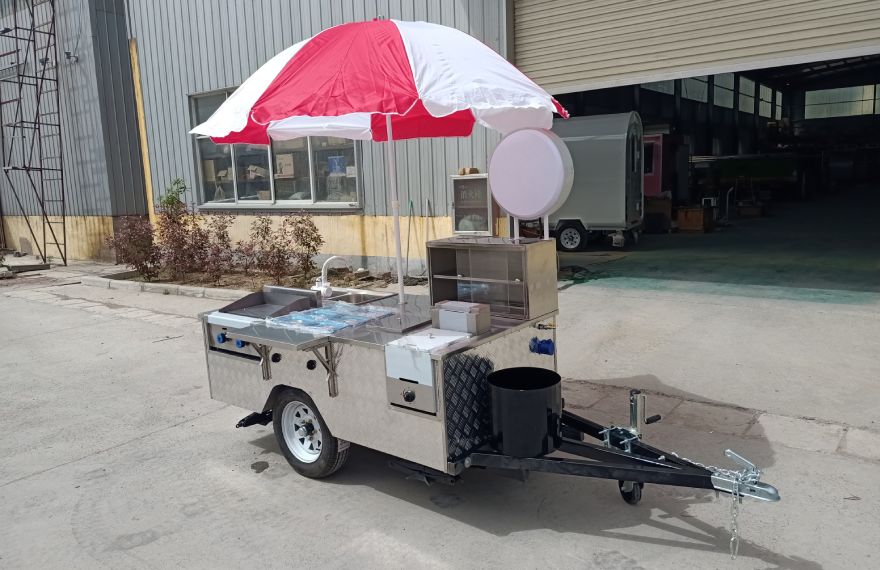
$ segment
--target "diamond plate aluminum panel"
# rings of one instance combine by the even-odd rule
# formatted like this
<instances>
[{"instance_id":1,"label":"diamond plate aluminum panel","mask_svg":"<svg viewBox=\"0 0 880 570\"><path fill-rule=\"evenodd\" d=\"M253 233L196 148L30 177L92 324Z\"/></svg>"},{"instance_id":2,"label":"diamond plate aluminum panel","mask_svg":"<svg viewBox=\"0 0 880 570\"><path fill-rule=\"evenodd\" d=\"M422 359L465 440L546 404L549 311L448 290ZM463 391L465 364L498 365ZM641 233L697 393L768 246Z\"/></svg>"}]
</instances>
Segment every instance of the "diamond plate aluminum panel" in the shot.
<instances>
[{"instance_id":1,"label":"diamond plate aluminum panel","mask_svg":"<svg viewBox=\"0 0 880 570\"><path fill-rule=\"evenodd\" d=\"M529 343L534 336L540 339L552 338L555 343L555 317L513 332L469 350L444 358L443 375L448 459L452 462L459 460L472 451L487 443L491 435L491 406L490 389L487 378L492 371L508 368L526 366L556 370L556 355L541 355L530 352Z\"/></svg>"},{"instance_id":2,"label":"diamond plate aluminum panel","mask_svg":"<svg viewBox=\"0 0 880 570\"><path fill-rule=\"evenodd\" d=\"M209 351L207 355L207 361L210 391L212 398L219 401L241 407L253 411L262 411L272 388L276 382L268 382L263 380L261 366L259 362L217 352Z\"/></svg>"}]
</instances>

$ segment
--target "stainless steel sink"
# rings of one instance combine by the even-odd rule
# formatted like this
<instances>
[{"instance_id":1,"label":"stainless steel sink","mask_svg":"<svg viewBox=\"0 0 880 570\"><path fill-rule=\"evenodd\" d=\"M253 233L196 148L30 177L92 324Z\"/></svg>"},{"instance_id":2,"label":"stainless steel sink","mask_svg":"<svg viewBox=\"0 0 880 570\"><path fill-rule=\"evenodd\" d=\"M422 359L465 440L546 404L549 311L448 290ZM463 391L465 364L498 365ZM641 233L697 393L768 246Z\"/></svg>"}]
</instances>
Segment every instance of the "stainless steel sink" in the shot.
<instances>
[{"instance_id":1,"label":"stainless steel sink","mask_svg":"<svg viewBox=\"0 0 880 570\"><path fill-rule=\"evenodd\" d=\"M369 303L394 296L394 293L380 293L361 291L346 290L344 291L334 291L333 295L324 299L326 301L340 301L357 305Z\"/></svg>"}]
</instances>

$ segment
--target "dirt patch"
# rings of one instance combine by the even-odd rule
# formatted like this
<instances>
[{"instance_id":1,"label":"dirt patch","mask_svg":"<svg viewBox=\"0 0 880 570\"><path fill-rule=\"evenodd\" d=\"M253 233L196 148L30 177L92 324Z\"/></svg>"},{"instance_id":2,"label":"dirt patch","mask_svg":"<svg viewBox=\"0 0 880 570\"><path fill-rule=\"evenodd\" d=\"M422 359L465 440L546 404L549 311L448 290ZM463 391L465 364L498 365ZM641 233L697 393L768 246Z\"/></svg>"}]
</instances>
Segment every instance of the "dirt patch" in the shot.
<instances>
[{"instance_id":1,"label":"dirt patch","mask_svg":"<svg viewBox=\"0 0 880 570\"><path fill-rule=\"evenodd\" d=\"M251 272L247 274L240 272L224 274L218 281L214 281L205 273L191 273L184 279L174 280L166 275L160 275L158 279L151 280L150 283L156 283L259 291L266 285L277 285L300 288L310 288L321 272L315 271L305 275L296 275L285 278L279 283L267 275ZM328 277L334 287L358 287L381 288L387 287L389 280L388 276L377 277L372 275L341 268L336 268L328 270ZM141 277L137 276L129 278L135 281L145 282Z\"/></svg>"}]
</instances>

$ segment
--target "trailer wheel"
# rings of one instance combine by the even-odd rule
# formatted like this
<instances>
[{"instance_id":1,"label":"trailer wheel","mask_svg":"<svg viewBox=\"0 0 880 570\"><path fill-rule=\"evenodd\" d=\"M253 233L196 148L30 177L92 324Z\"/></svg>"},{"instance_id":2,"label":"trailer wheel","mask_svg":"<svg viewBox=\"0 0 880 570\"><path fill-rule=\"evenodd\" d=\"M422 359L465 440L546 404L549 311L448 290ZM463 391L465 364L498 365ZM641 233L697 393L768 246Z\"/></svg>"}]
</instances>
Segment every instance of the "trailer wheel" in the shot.
<instances>
[{"instance_id":1,"label":"trailer wheel","mask_svg":"<svg viewBox=\"0 0 880 570\"><path fill-rule=\"evenodd\" d=\"M277 400L273 409L273 425L276 438L284 456L296 472L309 478L321 478L329 476L341 468L347 459L350 447L348 442L333 437L314 403L305 393L289 390L282 394Z\"/></svg>"},{"instance_id":2,"label":"trailer wheel","mask_svg":"<svg viewBox=\"0 0 880 570\"><path fill-rule=\"evenodd\" d=\"M644 484L640 482L638 483L630 481L618 481L620 493L624 501L631 505L636 505L640 502L642 495L642 491Z\"/></svg>"},{"instance_id":3,"label":"trailer wheel","mask_svg":"<svg viewBox=\"0 0 880 570\"><path fill-rule=\"evenodd\" d=\"M558 249L568 252L580 251L586 244L588 240L588 236L585 230L581 227L579 223L575 223L569 222L562 225L556 233L557 237L557 243Z\"/></svg>"}]
</instances>

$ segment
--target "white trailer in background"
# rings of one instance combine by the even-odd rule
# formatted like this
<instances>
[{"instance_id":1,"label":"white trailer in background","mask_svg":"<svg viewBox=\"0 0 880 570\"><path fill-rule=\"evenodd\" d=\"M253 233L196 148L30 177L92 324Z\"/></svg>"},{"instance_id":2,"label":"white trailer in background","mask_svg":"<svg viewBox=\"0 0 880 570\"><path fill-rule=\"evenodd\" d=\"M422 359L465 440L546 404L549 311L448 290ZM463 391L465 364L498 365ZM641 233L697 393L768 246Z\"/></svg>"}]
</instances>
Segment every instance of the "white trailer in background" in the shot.
<instances>
[{"instance_id":1,"label":"white trailer in background","mask_svg":"<svg viewBox=\"0 0 880 570\"><path fill-rule=\"evenodd\" d=\"M564 251L576 251L581 249L593 238L610 235L614 246L623 246L627 240L637 241L643 218L643 132L641 120L636 112L627 113L554 120L552 131L562 138L569 150L574 166L574 182L569 196L563 206L550 215L550 227L557 240L558 248Z\"/></svg>"}]
</instances>

